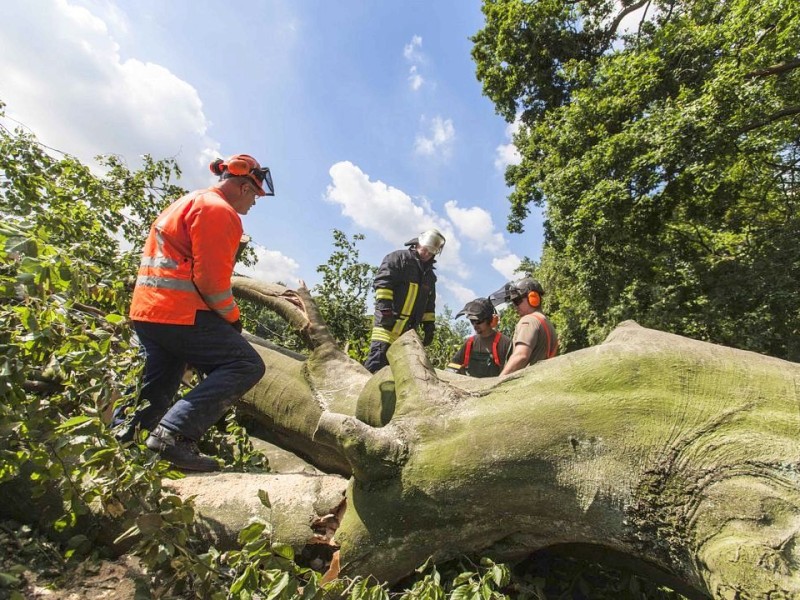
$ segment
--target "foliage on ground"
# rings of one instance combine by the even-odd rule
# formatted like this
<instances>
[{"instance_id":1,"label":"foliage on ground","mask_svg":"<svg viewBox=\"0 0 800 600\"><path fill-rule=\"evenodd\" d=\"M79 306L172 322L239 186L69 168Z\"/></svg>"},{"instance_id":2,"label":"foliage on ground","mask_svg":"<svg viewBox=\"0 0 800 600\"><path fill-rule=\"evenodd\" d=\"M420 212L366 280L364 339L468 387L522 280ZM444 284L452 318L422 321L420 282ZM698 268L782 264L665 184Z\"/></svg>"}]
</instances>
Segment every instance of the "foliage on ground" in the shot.
<instances>
[{"instance_id":1,"label":"foliage on ground","mask_svg":"<svg viewBox=\"0 0 800 600\"><path fill-rule=\"evenodd\" d=\"M175 587L170 590L153 582L140 561L127 559L105 560L97 556L75 560L65 560L60 547L27 526L8 521L0 523L0 595L15 600L34 597L37 590L47 590L46 597L55 600L83 597L103 597L109 600L146 600L158 598L243 598L270 597L278 599L423 600L550 600L591 598L601 600L682 600L682 596L665 587L644 580L632 573L611 569L600 564L542 552L512 567L486 559L474 561L466 557L439 565L428 562L397 587L389 589L369 579L337 580L322 586L320 575L292 564L291 551L284 547L265 552L264 524L252 526L241 534L242 549L228 553L225 563L231 574L238 574L227 590L200 589L201 593Z\"/></svg>"}]
</instances>

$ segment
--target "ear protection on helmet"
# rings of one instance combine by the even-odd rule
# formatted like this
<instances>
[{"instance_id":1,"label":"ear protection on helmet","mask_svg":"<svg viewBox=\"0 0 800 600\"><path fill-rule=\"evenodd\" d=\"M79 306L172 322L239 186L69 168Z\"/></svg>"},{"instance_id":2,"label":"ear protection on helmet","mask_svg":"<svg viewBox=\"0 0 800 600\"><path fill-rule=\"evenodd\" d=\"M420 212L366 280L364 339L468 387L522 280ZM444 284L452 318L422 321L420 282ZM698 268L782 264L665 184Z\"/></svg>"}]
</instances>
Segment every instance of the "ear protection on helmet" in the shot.
<instances>
[{"instance_id":1,"label":"ear protection on helmet","mask_svg":"<svg viewBox=\"0 0 800 600\"><path fill-rule=\"evenodd\" d=\"M250 174L253 169L258 165L257 161L249 155L237 155L230 158L228 162L222 159L216 159L208 166L214 175L220 176L226 171L232 176L246 176Z\"/></svg>"},{"instance_id":2,"label":"ear protection on helmet","mask_svg":"<svg viewBox=\"0 0 800 600\"><path fill-rule=\"evenodd\" d=\"M209 167L212 173L220 177L220 179L226 179L230 177L246 177L250 178L257 189L257 196L263 196L267 195L274 196L274 186L269 168L260 166L257 160L251 156L246 154L238 154L230 157L226 160L221 159L217 159L210 163Z\"/></svg>"},{"instance_id":3,"label":"ear protection on helmet","mask_svg":"<svg viewBox=\"0 0 800 600\"><path fill-rule=\"evenodd\" d=\"M239 155L227 162L227 168L229 173L234 176L247 176L255 166L256 161L247 155ZM250 158L250 161L246 160Z\"/></svg>"},{"instance_id":4,"label":"ear protection on helmet","mask_svg":"<svg viewBox=\"0 0 800 600\"><path fill-rule=\"evenodd\" d=\"M535 291L530 291L528 294L528 303L534 308L538 308L541 303L541 298L539 293Z\"/></svg>"},{"instance_id":5,"label":"ear protection on helmet","mask_svg":"<svg viewBox=\"0 0 800 600\"><path fill-rule=\"evenodd\" d=\"M490 321L490 326L493 328L497 327L499 321L499 317L495 312L492 317Z\"/></svg>"}]
</instances>

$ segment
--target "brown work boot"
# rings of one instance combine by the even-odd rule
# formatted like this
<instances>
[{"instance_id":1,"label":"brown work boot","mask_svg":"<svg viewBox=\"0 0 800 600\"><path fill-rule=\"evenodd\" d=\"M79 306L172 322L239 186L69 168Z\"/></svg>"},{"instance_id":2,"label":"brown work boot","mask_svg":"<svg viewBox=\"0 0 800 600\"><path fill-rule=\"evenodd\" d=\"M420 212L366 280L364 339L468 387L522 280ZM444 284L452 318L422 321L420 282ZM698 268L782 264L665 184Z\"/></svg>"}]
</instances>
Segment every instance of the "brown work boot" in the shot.
<instances>
[{"instance_id":1,"label":"brown work boot","mask_svg":"<svg viewBox=\"0 0 800 600\"><path fill-rule=\"evenodd\" d=\"M220 471L220 464L214 458L201 454L195 442L179 434L173 433L159 424L150 434L145 443L149 449L159 454L161 458L173 464L177 469L204 472Z\"/></svg>"}]
</instances>

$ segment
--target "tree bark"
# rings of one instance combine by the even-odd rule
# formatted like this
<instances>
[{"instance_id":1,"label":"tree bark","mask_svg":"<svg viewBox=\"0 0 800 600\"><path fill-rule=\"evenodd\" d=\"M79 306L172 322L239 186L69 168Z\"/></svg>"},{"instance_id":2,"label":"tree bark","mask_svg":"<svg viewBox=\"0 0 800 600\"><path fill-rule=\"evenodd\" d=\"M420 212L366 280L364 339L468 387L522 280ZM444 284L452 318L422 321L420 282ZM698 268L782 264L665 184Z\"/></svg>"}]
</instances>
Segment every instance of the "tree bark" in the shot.
<instances>
[{"instance_id":1,"label":"tree bark","mask_svg":"<svg viewBox=\"0 0 800 600\"><path fill-rule=\"evenodd\" d=\"M336 535L344 575L370 575L393 583L430 557L442 561L466 552L513 560L543 548L567 545L604 548L662 571L698 594L719 598L797 597L800 590L800 364L642 328L630 321L620 325L603 344L538 363L507 379L474 379L433 370L415 333L404 334L389 350L389 366L373 376L336 348L304 287L299 289L303 308L283 308L306 334L312 354L304 361L258 346L268 368L264 380L242 400L250 415L272 433L270 441L298 453L321 469L351 475L345 515Z\"/></svg>"}]
</instances>

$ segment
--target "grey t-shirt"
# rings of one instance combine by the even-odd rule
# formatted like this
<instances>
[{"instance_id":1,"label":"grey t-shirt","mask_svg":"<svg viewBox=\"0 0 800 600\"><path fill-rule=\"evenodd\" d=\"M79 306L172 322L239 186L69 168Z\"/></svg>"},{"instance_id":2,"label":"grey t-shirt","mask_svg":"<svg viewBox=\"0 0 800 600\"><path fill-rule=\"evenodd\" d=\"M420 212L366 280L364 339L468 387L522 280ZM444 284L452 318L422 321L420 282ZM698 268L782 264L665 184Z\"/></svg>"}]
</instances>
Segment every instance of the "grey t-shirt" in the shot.
<instances>
[{"instance_id":1,"label":"grey t-shirt","mask_svg":"<svg viewBox=\"0 0 800 600\"><path fill-rule=\"evenodd\" d=\"M532 349L528 363L530 365L554 355L557 351L558 343L557 335L552 325L540 311L521 317L515 328L512 341L515 348L517 343L524 343Z\"/></svg>"}]
</instances>

